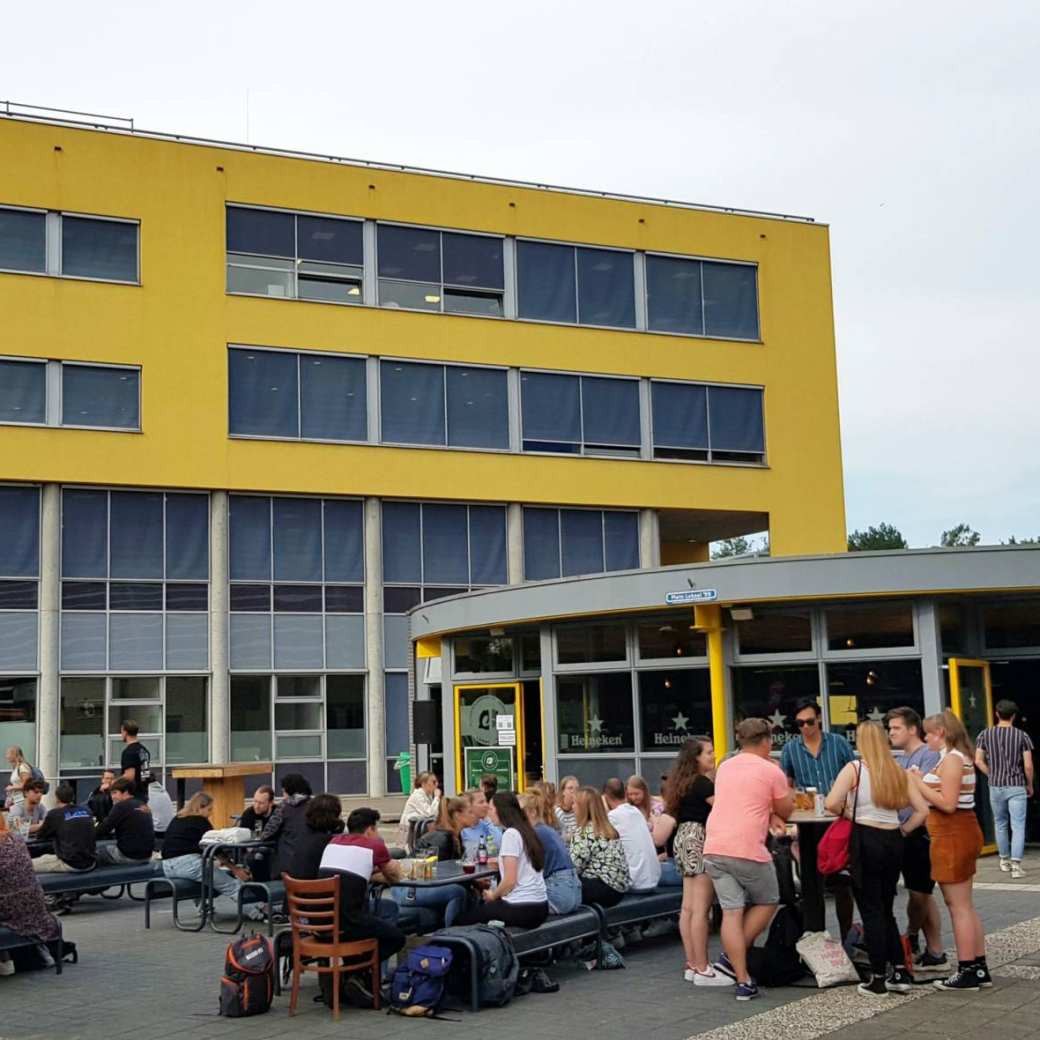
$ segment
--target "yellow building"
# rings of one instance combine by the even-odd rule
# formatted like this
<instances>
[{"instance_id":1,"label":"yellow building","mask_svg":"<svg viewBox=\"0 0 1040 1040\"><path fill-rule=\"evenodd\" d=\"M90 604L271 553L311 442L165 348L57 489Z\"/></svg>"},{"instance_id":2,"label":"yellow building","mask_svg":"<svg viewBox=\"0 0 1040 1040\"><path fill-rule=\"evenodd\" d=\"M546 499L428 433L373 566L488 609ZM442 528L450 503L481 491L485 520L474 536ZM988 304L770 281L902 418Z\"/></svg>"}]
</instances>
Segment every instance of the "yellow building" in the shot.
<instances>
[{"instance_id":1,"label":"yellow building","mask_svg":"<svg viewBox=\"0 0 1040 1040\"><path fill-rule=\"evenodd\" d=\"M843 551L845 535L827 228L810 220L413 170L51 119L0 118L0 303L5 333L0 362L0 664L1 744L21 743L50 776L88 777L117 759L120 721L135 717L157 767L197 761L257 761L257 776L302 771L316 787L378 795L395 788L394 757L414 744L408 701L415 696L406 612L419 603L467 589L707 559L709 541L768 529L773 555Z\"/></svg>"}]
</instances>

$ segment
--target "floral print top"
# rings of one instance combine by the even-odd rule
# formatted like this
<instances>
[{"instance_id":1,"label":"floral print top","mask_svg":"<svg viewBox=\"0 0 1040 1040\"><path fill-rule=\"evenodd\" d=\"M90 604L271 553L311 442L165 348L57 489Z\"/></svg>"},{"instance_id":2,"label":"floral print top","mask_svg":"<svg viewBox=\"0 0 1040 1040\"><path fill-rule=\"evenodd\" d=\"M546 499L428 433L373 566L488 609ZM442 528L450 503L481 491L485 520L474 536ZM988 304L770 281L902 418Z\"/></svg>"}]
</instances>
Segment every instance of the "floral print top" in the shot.
<instances>
[{"instance_id":1,"label":"floral print top","mask_svg":"<svg viewBox=\"0 0 1040 1040\"><path fill-rule=\"evenodd\" d=\"M629 870L621 838L609 839L596 836L589 824L574 831L569 845L572 860L579 876L599 879L616 891L623 892L628 890L631 883Z\"/></svg>"}]
</instances>

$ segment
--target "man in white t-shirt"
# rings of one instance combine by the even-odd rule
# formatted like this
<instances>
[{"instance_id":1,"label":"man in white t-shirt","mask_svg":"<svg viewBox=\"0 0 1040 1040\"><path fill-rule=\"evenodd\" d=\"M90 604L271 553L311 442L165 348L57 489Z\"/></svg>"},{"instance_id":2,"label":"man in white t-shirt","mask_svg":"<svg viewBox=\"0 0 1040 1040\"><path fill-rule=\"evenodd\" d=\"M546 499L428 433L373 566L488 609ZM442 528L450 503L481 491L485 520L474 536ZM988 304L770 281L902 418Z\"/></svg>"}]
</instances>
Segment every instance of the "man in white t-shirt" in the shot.
<instances>
[{"instance_id":1,"label":"man in white t-shirt","mask_svg":"<svg viewBox=\"0 0 1040 1040\"><path fill-rule=\"evenodd\" d=\"M608 811L608 818L621 838L631 878L631 891L647 890L656 888L660 879L661 867L647 821L640 810L628 803L626 799L625 785L619 778L610 778L603 787L603 795Z\"/></svg>"}]
</instances>

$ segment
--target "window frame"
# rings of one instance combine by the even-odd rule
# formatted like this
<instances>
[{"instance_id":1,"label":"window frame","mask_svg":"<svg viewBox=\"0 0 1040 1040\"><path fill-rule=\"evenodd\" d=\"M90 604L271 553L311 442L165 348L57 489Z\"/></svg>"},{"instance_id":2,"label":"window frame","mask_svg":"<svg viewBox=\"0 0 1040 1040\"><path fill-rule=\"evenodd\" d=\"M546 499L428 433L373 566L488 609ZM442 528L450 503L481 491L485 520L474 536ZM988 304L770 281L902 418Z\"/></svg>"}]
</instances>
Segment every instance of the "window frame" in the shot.
<instances>
[{"instance_id":1,"label":"window frame","mask_svg":"<svg viewBox=\"0 0 1040 1040\"><path fill-rule=\"evenodd\" d=\"M44 373L44 417L42 422L22 422L0 419L0 426L9 427L46 428L54 424L49 422L50 416L49 370L51 363L49 359L10 355L2 354L0 358L0 362L9 362L41 365ZM60 378L59 380L59 397L60 395ZM60 418L60 407L58 414Z\"/></svg>"},{"instance_id":2,"label":"window frame","mask_svg":"<svg viewBox=\"0 0 1040 1040\"><path fill-rule=\"evenodd\" d=\"M640 565L638 535L638 522L639 510L628 508L612 508L589 506L578 506L542 505L534 503L523 503L521 511L521 538L523 553L523 582L568 580L572 578L589 577L606 574L620 573L622 571L606 569L607 547L606 514L622 513L632 515L636 517L637 549L637 570ZM563 533L562 514L564 510L576 512L595 512L600 514L600 524L602 543L602 557L604 566L602 570L585 574L563 575ZM559 573L556 577L542 578L529 578L526 572L527 559L526 548L526 512L532 508L544 511L554 511L556 515Z\"/></svg>"},{"instance_id":3,"label":"window frame","mask_svg":"<svg viewBox=\"0 0 1040 1040\"><path fill-rule=\"evenodd\" d=\"M56 425L66 429L97 430L109 432L143 433L143 399L142 376L143 366L114 363L92 362L83 362L76 360L62 360L58 362L61 374L58 380L56 413L59 421ZM67 366L83 368L104 368L135 372L137 376L137 415L138 423L136 427L87 425L63 422L64 410L64 370Z\"/></svg>"}]
</instances>

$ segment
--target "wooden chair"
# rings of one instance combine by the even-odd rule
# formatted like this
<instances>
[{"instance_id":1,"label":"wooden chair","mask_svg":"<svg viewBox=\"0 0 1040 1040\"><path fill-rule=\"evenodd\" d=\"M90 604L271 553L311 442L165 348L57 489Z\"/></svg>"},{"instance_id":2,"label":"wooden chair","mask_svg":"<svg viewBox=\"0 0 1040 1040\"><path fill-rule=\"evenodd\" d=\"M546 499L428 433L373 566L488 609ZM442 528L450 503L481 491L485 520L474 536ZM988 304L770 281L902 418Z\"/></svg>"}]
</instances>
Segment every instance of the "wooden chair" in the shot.
<instances>
[{"instance_id":1,"label":"wooden chair","mask_svg":"<svg viewBox=\"0 0 1040 1040\"><path fill-rule=\"evenodd\" d=\"M295 1015L302 973L332 974L333 1018L340 1018L340 975L363 971L370 972L375 1011L380 1009L380 966L376 939L347 942L339 941L340 904L340 877L314 880L296 880L283 873L282 878L285 885L286 904L291 926L293 955L292 984L289 1015ZM320 959L304 964L304 957ZM328 965L322 965L319 960L326 960Z\"/></svg>"}]
</instances>

